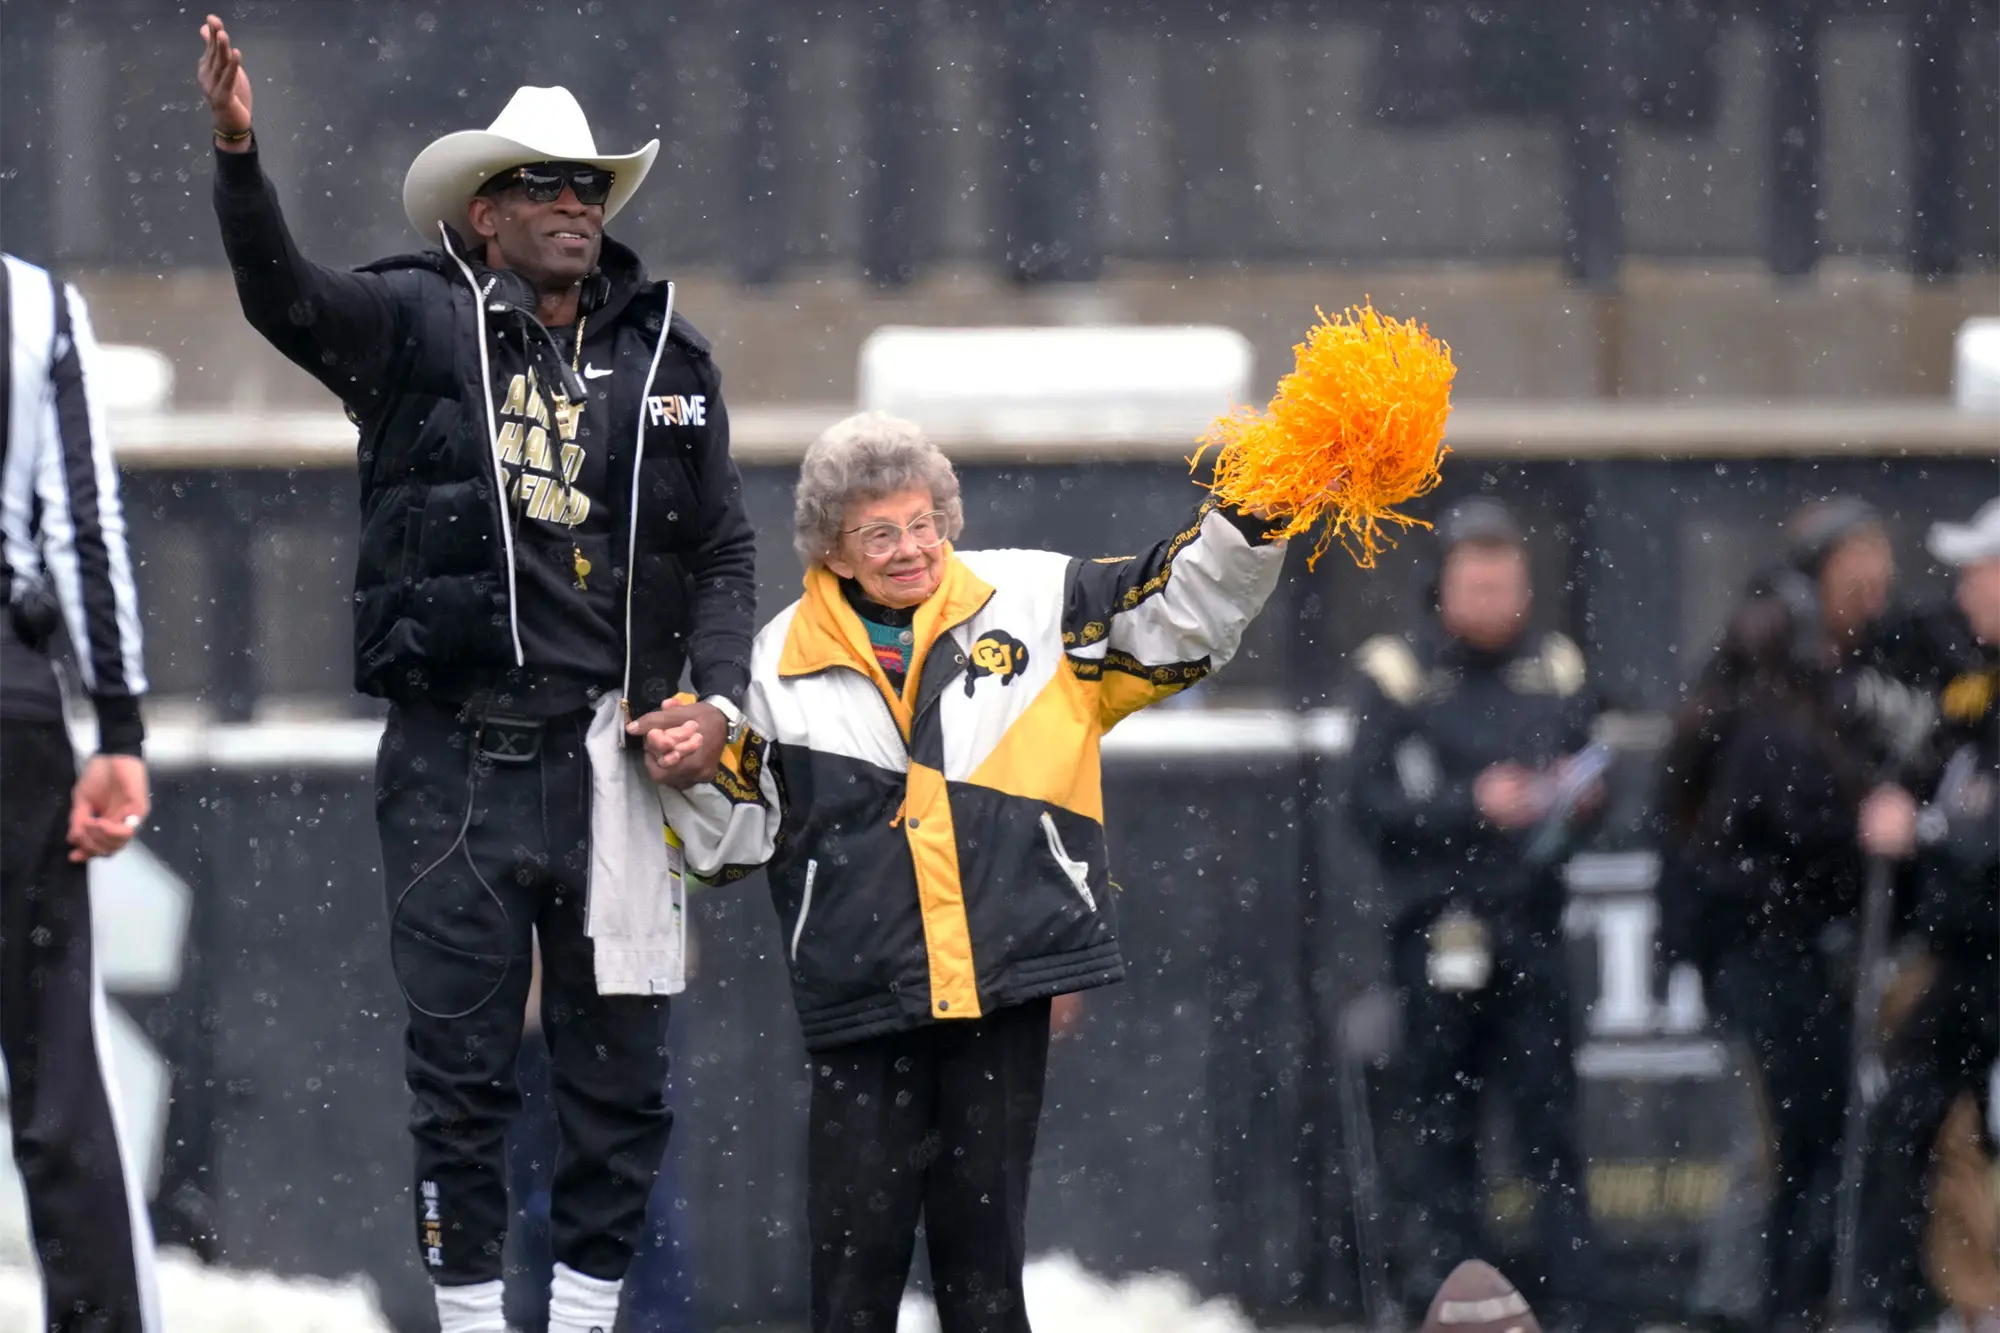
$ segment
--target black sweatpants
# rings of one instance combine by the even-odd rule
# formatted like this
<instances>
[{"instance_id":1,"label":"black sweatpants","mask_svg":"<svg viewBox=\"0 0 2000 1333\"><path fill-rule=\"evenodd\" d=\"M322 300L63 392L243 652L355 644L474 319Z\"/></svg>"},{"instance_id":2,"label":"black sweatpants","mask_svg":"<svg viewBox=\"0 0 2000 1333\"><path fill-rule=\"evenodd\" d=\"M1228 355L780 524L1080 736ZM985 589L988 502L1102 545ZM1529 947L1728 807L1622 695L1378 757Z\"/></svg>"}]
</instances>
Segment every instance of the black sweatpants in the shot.
<instances>
[{"instance_id":1,"label":"black sweatpants","mask_svg":"<svg viewBox=\"0 0 2000 1333\"><path fill-rule=\"evenodd\" d=\"M813 1053L807 1170L813 1333L893 1333L911 1264L919 1216L924 1220L936 1303L943 1333L1027 1333L1022 1281L1029 1176L1043 1099L1049 1044L1050 1002L1045 999L1004 1008L979 1020L943 1022Z\"/></svg>"},{"instance_id":2,"label":"black sweatpants","mask_svg":"<svg viewBox=\"0 0 2000 1333\"><path fill-rule=\"evenodd\" d=\"M1770 1120L1774 1168L1766 1227L1767 1325L1813 1321L1822 1310L1833 1279L1834 1219L1831 1203L1837 1191L1851 1057L1851 998L1824 956L1811 942L1784 940L1729 952L1718 961L1710 1000L1720 1022L1747 1043L1761 1075L1762 1101Z\"/></svg>"},{"instance_id":3,"label":"black sweatpants","mask_svg":"<svg viewBox=\"0 0 2000 1333\"><path fill-rule=\"evenodd\" d=\"M1507 1098L1513 1132L1532 1199L1546 1291L1525 1293L1547 1322L1587 1323L1590 1304L1598 1297L1596 1258L1582 1156L1567 962L1554 931L1538 943L1526 935L1499 948L1489 984L1475 992L1440 992L1426 981L1428 941L1420 929L1396 941L1393 962L1405 1016L1404 1085L1415 1142L1404 1172L1412 1198L1406 1296L1420 1312L1452 1267L1485 1252L1479 1143L1481 1100L1487 1093Z\"/></svg>"},{"instance_id":4,"label":"black sweatpants","mask_svg":"<svg viewBox=\"0 0 2000 1333\"><path fill-rule=\"evenodd\" d=\"M541 1011L561 1140L552 1184L551 1237L554 1258L591 1278L621 1279L630 1262L672 1125L665 1097L667 999L598 995L586 926L591 768L584 746L588 711L524 725L438 705L412 704L391 710L378 762L377 803L390 910L392 959L407 1002L406 1067L416 1151L414 1204L421 1257L436 1282L452 1286L499 1280L508 1218L504 1138L520 1104L516 1067L531 976L531 948L538 938L543 966Z\"/></svg>"},{"instance_id":5,"label":"black sweatpants","mask_svg":"<svg viewBox=\"0 0 2000 1333\"><path fill-rule=\"evenodd\" d=\"M7 1066L14 1157L24 1183L35 1247L42 1268L51 1333L158 1333L151 1235L143 1201L130 1177L107 1085L101 1016L102 992L94 964L87 868L69 862L66 835L75 768L69 737L61 723L0 721L0 1044Z\"/></svg>"}]
</instances>

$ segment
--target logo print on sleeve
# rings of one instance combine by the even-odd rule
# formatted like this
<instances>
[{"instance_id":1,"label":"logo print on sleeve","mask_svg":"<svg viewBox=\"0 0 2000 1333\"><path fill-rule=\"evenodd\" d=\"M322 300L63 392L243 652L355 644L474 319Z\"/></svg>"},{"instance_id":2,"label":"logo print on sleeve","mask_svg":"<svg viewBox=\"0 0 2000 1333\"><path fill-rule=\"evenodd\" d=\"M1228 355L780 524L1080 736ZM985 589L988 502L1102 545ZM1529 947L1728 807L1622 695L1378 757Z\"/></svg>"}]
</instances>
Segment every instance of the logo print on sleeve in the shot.
<instances>
[{"instance_id":1,"label":"logo print on sleeve","mask_svg":"<svg viewBox=\"0 0 2000 1333\"><path fill-rule=\"evenodd\" d=\"M968 657L964 691L968 697L973 697L977 681L984 676L995 676L1004 688L1024 672L1029 660L1028 649L1024 643L1004 631L995 630L982 635L974 644Z\"/></svg>"}]
</instances>

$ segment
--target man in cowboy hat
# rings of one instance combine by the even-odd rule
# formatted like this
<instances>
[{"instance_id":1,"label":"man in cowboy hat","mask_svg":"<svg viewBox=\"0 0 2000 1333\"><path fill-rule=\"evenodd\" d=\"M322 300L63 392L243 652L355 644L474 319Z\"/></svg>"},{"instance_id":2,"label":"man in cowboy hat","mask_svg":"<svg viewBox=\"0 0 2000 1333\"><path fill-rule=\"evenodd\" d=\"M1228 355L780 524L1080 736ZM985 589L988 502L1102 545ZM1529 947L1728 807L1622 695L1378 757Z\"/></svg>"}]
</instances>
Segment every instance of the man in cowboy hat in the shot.
<instances>
[{"instance_id":1,"label":"man in cowboy hat","mask_svg":"<svg viewBox=\"0 0 2000 1333\"><path fill-rule=\"evenodd\" d=\"M533 947L541 956L543 1020L563 1141L552 1187L552 1333L608 1330L667 1140L665 998L683 987L681 876L628 724L636 713L679 737L677 781L705 780L740 723L754 610L753 550L710 347L673 309L673 284L649 281L637 256L602 233L648 173L658 143L626 155L599 154L578 103L562 88L521 88L488 129L447 135L419 154L405 179L404 209L431 249L342 273L300 256L257 159L250 81L219 19L208 17L199 72L218 147L215 202L242 306L255 328L339 397L358 426L362 521L355 594L357 688L392 702L376 778L394 969L407 1001L406 1076L412 1092L418 1250L435 1284L443 1333L502 1331L502 1241L508 1215L502 1140L519 1103L515 1074ZM685 666L696 702L674 703Z\"/></svg>"}]
</instances>

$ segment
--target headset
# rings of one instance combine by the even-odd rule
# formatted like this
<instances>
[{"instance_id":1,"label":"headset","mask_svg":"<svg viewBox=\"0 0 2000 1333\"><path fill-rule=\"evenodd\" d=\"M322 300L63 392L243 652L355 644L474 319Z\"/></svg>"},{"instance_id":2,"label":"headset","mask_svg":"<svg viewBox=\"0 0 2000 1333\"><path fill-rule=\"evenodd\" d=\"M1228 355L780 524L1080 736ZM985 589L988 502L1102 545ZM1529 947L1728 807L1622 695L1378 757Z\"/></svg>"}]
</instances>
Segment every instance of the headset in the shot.
<instances>
[{"instance_id":1,"label":"headset","mask_svg":"<svg viewBox=\"0 0 2000 1333\"><path fill-rule=\"evenodd\" d=\"M474 265L480 300L488 316L513 319L523 332L524 350L543 384L558 388L573 402L587 401L587 390L553 336L538 317L539 297L530 281L515 271ZM585 280L586 293L580 293L580 313L589 313L582 305L582 294L604 297L610 286L599 270L592 270L597 281Z\"/></svg>"}]
</instances>

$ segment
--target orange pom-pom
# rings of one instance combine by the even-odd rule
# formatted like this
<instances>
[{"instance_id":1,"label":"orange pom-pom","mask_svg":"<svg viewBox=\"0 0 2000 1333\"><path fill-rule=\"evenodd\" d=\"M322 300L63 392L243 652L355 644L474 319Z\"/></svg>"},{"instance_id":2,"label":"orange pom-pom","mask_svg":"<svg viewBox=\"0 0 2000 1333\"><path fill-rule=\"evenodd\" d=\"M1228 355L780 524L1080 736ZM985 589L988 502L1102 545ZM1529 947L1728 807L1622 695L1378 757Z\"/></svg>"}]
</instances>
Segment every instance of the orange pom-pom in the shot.
<instances>
[{"instance_id":1,"label":"orange pom-pom","mask_svg":"<svg viewBox=\"0 0 2000 1333\"><path fill-rule=\"evenodd\" d=\"M1370 568L1384 544L1394 545L1384 525L1429 526L1396 511L1394 506L1430 491L1438 481L1454 366L1449 348L1416 322L1384 317L1366 303L1331 321L1324 313L1296 350L1296 369L1282 379L1266 412L1244 411L1217 421L1192 461L1196 466L1211 447L1218 450L1211 490L1222 502L1272 518L1274 535L1290 538L1320 526L1309 569L1337 537L1360 567Z\"/></svg>"}]
</instances>

